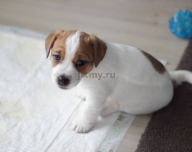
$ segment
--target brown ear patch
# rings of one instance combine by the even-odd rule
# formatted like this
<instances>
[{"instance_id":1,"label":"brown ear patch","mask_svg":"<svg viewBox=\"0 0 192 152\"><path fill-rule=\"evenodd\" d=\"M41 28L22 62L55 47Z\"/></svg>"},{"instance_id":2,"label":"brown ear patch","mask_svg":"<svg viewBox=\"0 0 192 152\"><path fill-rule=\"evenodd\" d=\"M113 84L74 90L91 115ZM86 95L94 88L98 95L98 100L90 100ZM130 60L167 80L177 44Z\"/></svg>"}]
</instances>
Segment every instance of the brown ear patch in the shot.
<instances>
[{"instance_id":1,"label":"brown ear patch","mask_svg":"<svg viewBox=\"0 0 192 152\"><path fill-rule=\"evenodd\" d=\"M62 33L63 32L65 31L63 30L59 30L49 35L46 39L45 44L46 53L46 57L47 59L50 53L51 48L52 48L54 43L57 38L58 34Z\"/></svg>"},{"instance_id":2,"label":"brown ear patch","mask_svg":"<svg viewBox=\"0 0 192 152\"><path fill-rule=\"evenodd\" d=\"M106 42L104 42L95 35L93 34L89 36L89 38L91 45L93 49L93 61L95 65L96 68L98 65L104 57L106 53L107 47L105 43Z\"/></svg>"},{"instance_id":3,"label":"brown ear patch","mask_svg":"<svg viewBox=\"0 0 192 152\"><path fill-rule=\"evenodd\" d=\"M141 50L142 52L148 59L152 64L155 69L159 74L163 74L165 72L165 68L162 64L161 62L160 62L155 58L146 52Z\"/></svg>"}]
</instances>

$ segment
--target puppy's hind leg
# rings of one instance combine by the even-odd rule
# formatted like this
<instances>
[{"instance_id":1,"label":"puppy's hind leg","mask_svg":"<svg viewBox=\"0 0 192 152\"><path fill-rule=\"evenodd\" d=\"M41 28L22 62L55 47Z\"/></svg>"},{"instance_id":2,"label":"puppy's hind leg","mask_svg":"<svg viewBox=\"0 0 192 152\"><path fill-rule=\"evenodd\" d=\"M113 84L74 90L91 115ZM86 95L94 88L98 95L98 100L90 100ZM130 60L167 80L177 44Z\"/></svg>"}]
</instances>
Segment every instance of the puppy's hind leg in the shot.
<instances>
[{"instance_id":1,"label":"puppy's hind leg","mask_svg":"<svg viewBox=\"0 0 192 152\"><path fill-rule=\"evenodd\" d=\"M120 106L118 102L116 101L111 102L111 101L107 103L104 107L100 113L100 116L104 117L110 114L115 112L120 111Z\"/></svg>"}]
</instances>

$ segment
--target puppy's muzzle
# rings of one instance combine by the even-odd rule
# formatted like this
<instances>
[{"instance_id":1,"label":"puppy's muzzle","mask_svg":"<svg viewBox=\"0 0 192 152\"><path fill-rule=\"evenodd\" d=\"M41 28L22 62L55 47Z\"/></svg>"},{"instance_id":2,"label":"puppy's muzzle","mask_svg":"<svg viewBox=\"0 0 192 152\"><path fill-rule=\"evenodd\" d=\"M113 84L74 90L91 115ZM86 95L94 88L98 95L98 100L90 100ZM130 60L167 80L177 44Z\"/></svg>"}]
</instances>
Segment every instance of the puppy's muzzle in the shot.
<instances>
[{"instance_id":1,"label":"puppy's muzzle","mask_svg":"<svg viewBox=\"0 0 192 152\"><path fill-rule=\"evenodd\" d=\"M68 85L69 85L70 81L70 78L68 76L62 75L60 76L59 76L57 81L58 81L59 86L64 87Z\"/></svg>"}]
</instances>

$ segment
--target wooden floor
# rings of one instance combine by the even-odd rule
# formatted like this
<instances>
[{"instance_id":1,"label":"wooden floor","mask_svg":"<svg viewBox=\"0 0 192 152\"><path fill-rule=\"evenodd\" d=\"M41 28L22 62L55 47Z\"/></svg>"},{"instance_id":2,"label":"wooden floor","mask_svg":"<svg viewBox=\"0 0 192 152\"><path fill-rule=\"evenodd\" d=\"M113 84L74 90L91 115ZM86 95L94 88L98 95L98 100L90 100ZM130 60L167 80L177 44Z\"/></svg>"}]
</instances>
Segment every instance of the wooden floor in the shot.
<instances>
[{"instance_id":1,"label":"wooden floor","mask_svg":"<svg viewBox=\"0 0 192 152\"><path fill-rule=\"evenodd\" d=\"M71 29L78 29L90 33L94 33L107 40L113 42L132 45L148 52L157 58L163 59L169 62L168 67L167 65L168 70L174 70L179 61L184 49L187 44L187 41L179 39L170 32L168 26L168 21L171 16L181 8L192 10L192 0L104 0L60 0L0 0L0 24L15 26L33 30L47 34L58 29L70 30ZM132 152L136 149L141 136L150 119L150 115L145 115L143 116L137 116L117 150L119 152Z\"/></svg>"}]
</instances>

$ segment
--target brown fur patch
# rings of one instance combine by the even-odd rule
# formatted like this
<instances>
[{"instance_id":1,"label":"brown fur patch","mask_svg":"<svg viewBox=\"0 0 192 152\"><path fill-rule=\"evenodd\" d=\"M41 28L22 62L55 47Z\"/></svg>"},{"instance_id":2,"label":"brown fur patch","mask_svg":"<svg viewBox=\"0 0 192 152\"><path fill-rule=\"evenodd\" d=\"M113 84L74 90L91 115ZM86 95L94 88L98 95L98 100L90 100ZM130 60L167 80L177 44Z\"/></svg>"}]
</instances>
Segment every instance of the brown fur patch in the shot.
<instances>
[{"instance_id":1,"label":"brown fur patch","mask_svg":"<svg viewBox=\"0 0 192 152\"><path fill-rule=\"evenodd\" d=\"M65 43L67 38L71 35L75 34L77 30L68 31L58 30L60 31L56 31L56 32L49 35L46 40L46 45L47 57L48 57L50 50L51 49L52 49L51 56L52 65L53 67L60 63L64 60L65 56L65 47L66 49ZM53 55L60 55L61 58L59 62L56 62L54 59Z\"/></svg>"},{"instance_id":2,"label":"brown fur patch","mask_svg":"<svg viewBox=\"0 0 192 152\"><path fill-rule=\"evenodd\" d=\"M100 62L103 58L106 52L107 47L106 44L94 35L89 35L83 32L81 32L80 39L80 43L76 53L74 57L72 62L76 65L77 61L81 60L86 61L86 63L85 65L81 67L77 67L77 69L80 73L85 74L89 73L92 69L94 63L96 67L97 67Z\"/></svg>"},{"instance_id":3,"label":"brown fur patch","mask_svg":"<svg viewBox=\"0 0 192 152\"><path fill-rule=\"evenodd\" d=\"M162 64L161 62L160 62L155 58L146 52L141 50L143 54L147 57L152 64L155 69L159 74L163 74L165 72L165 68Z\"/></svg>"},{"instance_id":4,"label":"brown fur patch","mask_svg":"<svg viewBox=\"0 0 192 152\"><path fill-rule=\"evenodd\" d=\"M173 88L176 88L177 86L177 81L174 79L172 79Z\"/></svg>"},{"instance_id":5,"label":"brown fur patch","mask_svg":"<svg viewBox=\"0 0 192 152\"><path fill-rule=\"evenodd\" d=\"M77 51L72 61L75 67L76 65L76 63L80 60L86 61L86 64L85 65L81 67L77 67L77 69L80 73L85 74L89 73L92 70L93 66L93 52L90 41L89 40L89 35L83 32L82 31L80 35L80 39L79 48L78 46Z\"/></svg>"},{"instance_id":6,"label":"brown fur patch","mask_svg":"<svg viewBox=\"0 0 192 152\"><path fill-rule=\"evenodd\" d=\"M53 46L54 43L57 38L57 36L63 32L65 32L63 30L59 30L55 32L50 34L46 39L45 44L46 53L46 57L48 58L50 51Z\"/></svg>"},{"instance_id":7,"label":"brown fur patch","mask_svg":"<svg viewBox=\"0 0 192 152\"><path fill-rule=\"evenodd\" d=\"M106 44L96 36L93 34L91 35L90 35L89 39L90 39L92 47L93 47L93 52L94 50L93 55L95 67L97 67L101 60L104 58L107 48Z\"/></svg>"}]
</instances>

